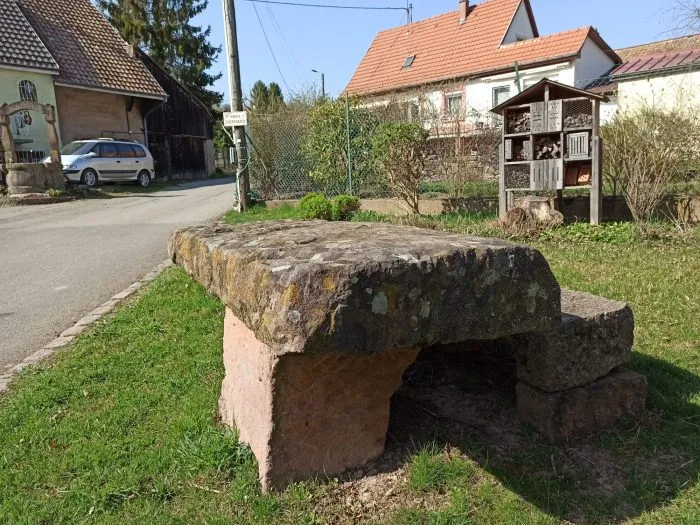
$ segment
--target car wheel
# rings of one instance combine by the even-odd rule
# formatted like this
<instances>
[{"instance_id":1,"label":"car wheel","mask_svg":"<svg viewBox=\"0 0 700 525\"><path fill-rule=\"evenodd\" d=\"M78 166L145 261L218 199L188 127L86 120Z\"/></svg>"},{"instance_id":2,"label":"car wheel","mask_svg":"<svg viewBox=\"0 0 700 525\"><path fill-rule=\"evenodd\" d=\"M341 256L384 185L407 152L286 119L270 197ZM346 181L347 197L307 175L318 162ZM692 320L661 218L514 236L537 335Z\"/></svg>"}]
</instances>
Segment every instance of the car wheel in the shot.
<instances>
[{"instance_id":1,"label":"car wheel","mask_svg":"<svg viewBox=\"0 0 700 525\"><path fill-rule=\"evenodd\" d=\"M138 174L137 179L137 183L142 187L147 187L150 185L151 181L150 173L145 170L143 170Z\"/></svg>"},{"instance_id":2,"label":"car wheel","mask_svg":"<svg viewBox=\"0 0 700 525\"><path fill-rule=\"evenodd\" d=\"M87 169L83 171L81 178L81 183L88 187L93 188L97 186L98 180L98 176L94 169Z\"/></svg>"}]
</instances>

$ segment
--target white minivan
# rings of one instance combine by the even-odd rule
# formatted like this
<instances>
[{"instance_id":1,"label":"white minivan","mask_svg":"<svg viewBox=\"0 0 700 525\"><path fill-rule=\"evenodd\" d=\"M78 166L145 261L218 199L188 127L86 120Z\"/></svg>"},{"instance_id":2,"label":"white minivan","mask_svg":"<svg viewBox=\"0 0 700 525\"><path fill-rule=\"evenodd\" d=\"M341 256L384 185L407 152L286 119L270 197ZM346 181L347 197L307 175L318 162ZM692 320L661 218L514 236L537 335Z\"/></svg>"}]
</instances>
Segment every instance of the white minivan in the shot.
<instances>
[{"instance_id":1,"label":"white minivan","mask_svg":"<svg viewBox=\"0 0 700 525\"><path fill-rule=\"evenodd\" d=\"M111 182L126 181L134 181L144 187L148 186L155 176L153 159L148 149L139 143L110 139L77 140L64 146L61 150L61 156L64 178L70 182L79 182L89 187L95 187L99 181Z\"/></svg>"}]
</instances>

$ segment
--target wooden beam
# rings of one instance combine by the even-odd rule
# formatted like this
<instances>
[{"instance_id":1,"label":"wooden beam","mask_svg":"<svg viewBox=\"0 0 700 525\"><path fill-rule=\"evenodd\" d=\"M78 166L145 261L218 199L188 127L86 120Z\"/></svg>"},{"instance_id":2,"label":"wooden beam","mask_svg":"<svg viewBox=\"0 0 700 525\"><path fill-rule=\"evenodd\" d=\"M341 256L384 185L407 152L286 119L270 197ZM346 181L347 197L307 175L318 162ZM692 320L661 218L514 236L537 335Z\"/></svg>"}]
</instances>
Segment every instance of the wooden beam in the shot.
<instances>
[{"instance_id":1,"label":"wooden beam","mask_svg":"<svg viewBox=\"0 0 700 525\"><path fill-rule=\"evenodd\" d=\"M599 136L600 120L600 105L599 100L592 100L593 118L592 133L593 137L592 160L590 202L590 223L594 225L599 225L602 221L602 141Z\"/></svg>"}]
</instances>

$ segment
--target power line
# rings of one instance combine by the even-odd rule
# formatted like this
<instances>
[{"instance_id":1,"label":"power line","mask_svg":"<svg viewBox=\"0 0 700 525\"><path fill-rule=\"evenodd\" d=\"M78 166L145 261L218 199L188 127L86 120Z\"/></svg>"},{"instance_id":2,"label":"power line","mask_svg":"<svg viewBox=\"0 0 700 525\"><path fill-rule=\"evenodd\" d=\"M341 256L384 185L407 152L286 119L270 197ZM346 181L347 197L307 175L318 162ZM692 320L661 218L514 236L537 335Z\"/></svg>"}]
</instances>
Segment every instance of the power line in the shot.
<instances>
[{"instance_id":1,"label":"power line","mask_svg":"<svg viewBox=\"0 0 700 525\"><path fill-rule=\"evenodd\" d=\"M293 52L271 8L269 4L266 4L266 8L273 25L273 27L277 33L288 56L294 62L298 69L298 73L302 76L304 83L306 80L306 76L304 73L304 68L302 68L299 62Z\"/></svg>"},{"instance_id":2,"label":"power line","mask_svg":"<svg viewBox=\"0 0 700 525\"><path fill-rule=\"evenodd\" d=\"M293 94L293 92L289 86L283 74L269 40L258 11L257 6L253 3L254 10L265 39L269 50L272 56L274 62L276 66L278 72L283 82L289 93Z\"/></svg>"},{"instance_id":3,"label":"power line","mask_svg":"<svg viewBox=\"0 0 700 525\"><path fill-rule=\"evenodd\" d=\"M396 10L407 11L407 8L403 7L379 6L369 6L347 5L321 4L307 3L273 0L243 0L248 2L257 3L274 4L281 5L294 6L318 8L341 9L368 10Z\"/></svg>"}]
</instances>

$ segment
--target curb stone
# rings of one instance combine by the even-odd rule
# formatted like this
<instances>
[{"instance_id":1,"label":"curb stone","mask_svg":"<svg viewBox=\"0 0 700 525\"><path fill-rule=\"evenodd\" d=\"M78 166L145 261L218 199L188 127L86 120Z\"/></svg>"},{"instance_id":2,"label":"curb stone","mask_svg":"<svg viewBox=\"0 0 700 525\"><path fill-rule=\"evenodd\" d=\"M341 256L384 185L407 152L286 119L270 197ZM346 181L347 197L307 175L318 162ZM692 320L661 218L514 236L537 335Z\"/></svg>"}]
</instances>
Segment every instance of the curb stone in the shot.
<instances>
[{"instance_id":1,"label":"curb stone","mask_svg":"<svg viewBox=\"0 0 700 525\"><path fill-rule=\"evenodd\" d=\"M123 291L115 295L107 301L76 322L69 328L65 330L57 337L19 363L13 366L0 376L0 394L7 390L14 377L25 368L38 363L52 356L56 350L68 345L81 333L94 323L112 311L126 299L153 280L165 269L173 265L169 259L159 265L140 280L133 283Z\"/></svg>"}]
</instances>

